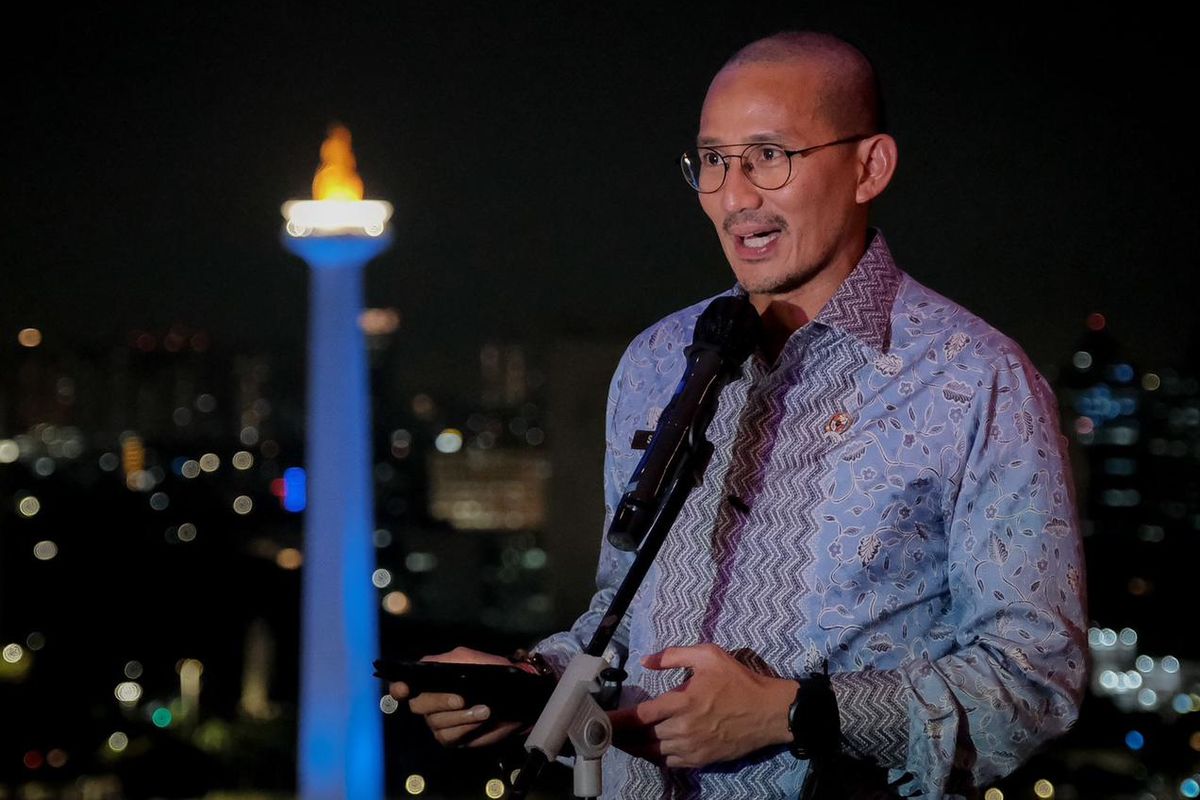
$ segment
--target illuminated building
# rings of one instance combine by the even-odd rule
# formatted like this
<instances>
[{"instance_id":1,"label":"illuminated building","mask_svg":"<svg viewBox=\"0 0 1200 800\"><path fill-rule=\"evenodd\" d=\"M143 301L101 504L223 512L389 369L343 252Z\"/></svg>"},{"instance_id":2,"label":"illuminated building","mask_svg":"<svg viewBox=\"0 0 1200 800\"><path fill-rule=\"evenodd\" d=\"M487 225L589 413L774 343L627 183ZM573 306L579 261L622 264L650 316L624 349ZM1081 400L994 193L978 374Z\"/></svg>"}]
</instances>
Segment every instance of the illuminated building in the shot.
<instances>
[{"instance_id":1,"label":"illuminated building","mask_svg":"<svg viewBox=\"0 0 1200 800\"><path fill-rule=\"evenodd\" d=\"M370 465L370 426L366 350L360 319L363 302L363 268L390 245L386 224L392 208L384 202L362 200L362 180L357 176L348 130L335 126L321 147L321 163L313 182L314 201L289 201L282 209L287 222L283 245L310 265L306 466L308 474L301 658L301 699L298 765L300 795L308 800L369 799L383 796L383 758L377 684L366 668L378 655L378 608L370 578L375 566L371 538L374 510Z\"/></svg>"}]
</instances>

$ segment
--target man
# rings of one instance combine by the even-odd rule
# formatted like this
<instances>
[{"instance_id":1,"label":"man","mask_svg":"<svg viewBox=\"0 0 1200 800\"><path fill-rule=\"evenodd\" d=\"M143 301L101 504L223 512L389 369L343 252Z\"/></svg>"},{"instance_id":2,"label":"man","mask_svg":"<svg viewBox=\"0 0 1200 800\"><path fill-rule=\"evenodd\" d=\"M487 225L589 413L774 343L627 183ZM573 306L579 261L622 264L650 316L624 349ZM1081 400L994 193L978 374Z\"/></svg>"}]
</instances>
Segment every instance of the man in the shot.
<instances>
[{"instance_id":1,"label":"man","mask_svg":"<svg viewBox=\"0 0 1200 800\"><path fill-rule=\"evenodd\" d=\"M896 144L885 132L873 68L858 50L828 34L788 33L755 42L736 54L715 77L703 104L697 146L681 162L738 280L764 321L765 340L726 389L708 434L716 450L701 485L692 493L618 634L629 674L620 709L612 713L618 748L606 760L606 792L620 797L795 797L811 767L795 752L840 739L842 753L884 769L903 794L966 795L1012 770L1041 743L1069 727L1076 717L1085 675L1081 553L1069 476L1052 393L1016 345L977 317L916 283L896 267L881 234L867 227L868 205L888 186L897 162ZM640 455L631 445L636 431L653 429L679 378L701 303L665 318L635 339L618 367L610 389L605 484L609 517ZM603 543L596 597L570 631L550 637L534 649L558 673L592 633L632 557ZM479 735L488 709L461 709L461 697L426 694L410 700L444 744ZM493 743L517 728L508 722L483 731L472 744ZM437 658L505 663L504 659L461 649ZM830 686L837 713L823 718Z\"/></svg>"}]
</instances>

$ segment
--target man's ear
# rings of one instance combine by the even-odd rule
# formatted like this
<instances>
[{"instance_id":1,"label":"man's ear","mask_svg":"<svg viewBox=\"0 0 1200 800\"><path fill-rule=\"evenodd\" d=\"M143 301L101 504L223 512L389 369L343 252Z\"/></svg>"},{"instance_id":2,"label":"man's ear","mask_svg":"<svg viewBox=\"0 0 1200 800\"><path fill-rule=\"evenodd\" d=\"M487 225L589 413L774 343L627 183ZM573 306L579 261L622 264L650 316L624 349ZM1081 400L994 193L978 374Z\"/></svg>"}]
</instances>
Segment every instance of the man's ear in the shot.
<instances>
[{"instance_id":1,"label":"man's ear","mask_svg":"<svg viewBox=\"0 0 1200 800\"><path fill-rule=\"evenodd\" d=\"M869 203L882 193L889 183L896 169L898 154L895 140L889 134L878 134L861 141L858 146L858 154L860 162L860 176L856 194L856 202L863 204Z\"/></svg>"}]
</instances>

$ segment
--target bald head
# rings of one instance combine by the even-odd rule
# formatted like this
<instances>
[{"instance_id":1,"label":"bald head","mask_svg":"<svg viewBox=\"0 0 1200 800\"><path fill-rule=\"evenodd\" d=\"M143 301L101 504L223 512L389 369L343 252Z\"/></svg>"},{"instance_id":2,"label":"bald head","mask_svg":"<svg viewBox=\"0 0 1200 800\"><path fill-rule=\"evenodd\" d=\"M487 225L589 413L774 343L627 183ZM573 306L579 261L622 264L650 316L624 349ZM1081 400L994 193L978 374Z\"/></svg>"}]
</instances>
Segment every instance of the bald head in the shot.
<instances>
[{"instance_id":1,"label":"bald head","mask_svg":"<svg viewBox=\"0 0 1200 800\"><path fill-rule=\"evenodd\" d=\"M858 48L830 34L804 31L780 32L745 46L731 57L722 68L721 72L748 64L802 64L815 67L822 78L816 104L817 112L827 119L832 129L846 135L884 132L886 124L882 96L874 66Z\"/></svg>"}]
</instances>

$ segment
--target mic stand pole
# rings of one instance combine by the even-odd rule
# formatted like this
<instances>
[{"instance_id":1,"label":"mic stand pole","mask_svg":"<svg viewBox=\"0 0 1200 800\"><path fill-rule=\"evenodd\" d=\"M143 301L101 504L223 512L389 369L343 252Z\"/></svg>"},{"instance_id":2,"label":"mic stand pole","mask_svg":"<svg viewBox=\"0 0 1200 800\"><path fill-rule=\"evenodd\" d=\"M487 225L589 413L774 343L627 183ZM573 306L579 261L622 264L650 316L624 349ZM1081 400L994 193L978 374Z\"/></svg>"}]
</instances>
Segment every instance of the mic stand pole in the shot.
<instances>
[{"instance_id":1,"label":"mic stand pole","mask_svg":"<svg viewBox=\"0 0 1200 800\"><path fill-rule=\"evenodd\" d=\"M565 742L569 738L576 752L574 787L575 797L592 798L601 794L601 759L611 743L611 724L597 697L615 704L625 672L610 666L602 657L689 494L702 478L714 448L703 435L708 419L698 419L690 430L688 444L642 540L636 556L587 647L572 659L525 743L528 755L513 784L511 797L515 800L526 797L545 763L558 757Z\"/></svg>"}]
</instances>

